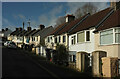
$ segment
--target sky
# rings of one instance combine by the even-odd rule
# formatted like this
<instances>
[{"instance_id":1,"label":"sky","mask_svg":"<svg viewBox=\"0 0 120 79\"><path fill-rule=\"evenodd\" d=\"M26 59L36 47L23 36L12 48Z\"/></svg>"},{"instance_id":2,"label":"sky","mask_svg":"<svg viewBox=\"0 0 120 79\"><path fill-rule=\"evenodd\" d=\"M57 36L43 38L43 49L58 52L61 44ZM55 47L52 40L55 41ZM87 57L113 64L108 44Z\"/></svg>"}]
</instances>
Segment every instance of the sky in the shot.
<instances>
[{"instance_id":1,"label":"sky","mask_svg":"<svg viewBox=\"0 0 120 79\"><path fill-rule=\"evenodd\" d=\"M6 28L6 27L12 30L13 30L17 27L22 27L22 23L25 22L25 29L28 25L28 23L27 23L30 18L31 26L33 28L38 28L38 25L42 24L46 26L47 27L52 25L53 27L55 24L55 22L57 18L61 16L65 16L67 14L74 14L74 12L75 12L77 8L81 7L87 3L85 2L2 2L2 28ZM99 11L100 10L107 8L108 6L109 8L109 3L105 2L93 2L93 5L97 6Z\"/></svg>"}]
</instances>

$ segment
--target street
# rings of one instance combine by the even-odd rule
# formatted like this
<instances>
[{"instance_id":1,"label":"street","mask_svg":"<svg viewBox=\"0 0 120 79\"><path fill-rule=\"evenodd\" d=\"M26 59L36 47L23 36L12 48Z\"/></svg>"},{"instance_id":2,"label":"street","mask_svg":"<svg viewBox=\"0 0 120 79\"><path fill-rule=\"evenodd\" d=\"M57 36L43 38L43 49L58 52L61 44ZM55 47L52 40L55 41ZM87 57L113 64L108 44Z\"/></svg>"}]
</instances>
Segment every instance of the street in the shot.
<instances>
[{"instance_id":1,"label":"street","mask_svg":"<svg viewBox=\"0 0 120 79\"><path fill-rule=\"evenodd\" d=\"M3 79L7 79L11 78L11 79L15 78L16 79L21 78L36 79L40 78L44 79L42 78L48 78L46 79L51 78L59 79L72 78L77 78L79 77L80 79L87 78L91 78L91 76L89 74L77 72L68 68L66 68L54 65L54 64L49 63L46 61L41 59L41 57L39 60L37 56L35 59L35 56L33 57L29 55L25 52L20 49L14 49L2 48L2 77Z\"/></svg>"}]
</instances>

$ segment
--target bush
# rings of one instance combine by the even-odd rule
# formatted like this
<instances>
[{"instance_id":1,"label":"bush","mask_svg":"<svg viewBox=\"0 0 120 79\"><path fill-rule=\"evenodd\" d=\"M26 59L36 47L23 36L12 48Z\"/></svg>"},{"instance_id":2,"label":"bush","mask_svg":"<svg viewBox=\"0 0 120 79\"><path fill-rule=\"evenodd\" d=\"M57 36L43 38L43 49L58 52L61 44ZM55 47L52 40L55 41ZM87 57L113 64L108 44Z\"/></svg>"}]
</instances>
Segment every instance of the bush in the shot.
<instances>
[{"instance_id":1,"label":"bush","mask_svg":"<svg viewBox=\"0 0 120 79\"><path fill-rule=\"evenodd\" d=\"M53 62L57 63L56 64L68 66L68 54L69 56L67 48L63 45L61 44L57 44L56 51L55 53L54 51L53 58Z\"/></svg>"}]
</instances>

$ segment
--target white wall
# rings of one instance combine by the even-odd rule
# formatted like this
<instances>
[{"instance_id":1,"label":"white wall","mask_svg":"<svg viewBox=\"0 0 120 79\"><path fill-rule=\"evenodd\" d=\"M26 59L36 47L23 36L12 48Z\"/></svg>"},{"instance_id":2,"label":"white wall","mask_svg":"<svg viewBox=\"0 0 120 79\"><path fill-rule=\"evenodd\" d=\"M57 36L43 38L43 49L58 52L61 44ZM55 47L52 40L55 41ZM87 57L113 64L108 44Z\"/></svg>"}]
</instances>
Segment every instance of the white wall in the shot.
<instances>
[{"instance_id":1,"label":"white wall","mask_svg":"<svg viewBox=\"0 0 120 79\"><path fill-rule=\"evenodd\" d=\"M90 42L77 43L77 33L75 34L70 35L69 38L69 51L77 51L75 52L84 51L90 53L91 53L95 50L94 47L94 32L93 34L94 29L91 29L90 32ZM76 44L75 45L71 45L71 36L74 36L72 35L76 35Z\"/></svg>"}]
</instances>

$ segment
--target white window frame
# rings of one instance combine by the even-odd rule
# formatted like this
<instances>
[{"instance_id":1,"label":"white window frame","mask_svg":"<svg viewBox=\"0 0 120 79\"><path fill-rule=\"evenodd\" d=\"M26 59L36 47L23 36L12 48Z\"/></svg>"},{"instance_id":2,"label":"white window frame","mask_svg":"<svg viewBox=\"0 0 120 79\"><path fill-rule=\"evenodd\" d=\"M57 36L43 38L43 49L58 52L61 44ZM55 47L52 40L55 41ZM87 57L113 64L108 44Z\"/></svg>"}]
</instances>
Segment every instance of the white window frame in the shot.
<instances>
[{"instance_id":1,"label":"white window frame","mask_svg":"<svg viewBox=\"0 0 120 79\"><path fill-rule=\"evenodd\" d=\"M76 39L77 39L77 36L75 34L74 35L71 35L71 45L74 45L77 44L77 40ZM74 41L75 40L74 44L72 44L72 39ZM76 38L74 39L74 37ZM73 38L72 37L73 37Z\"/></svg>"},{"instance_id":2,"label":"white window frame","mask_svg":"<svg viewBox=\"0 0 120 79\"><path fill-rule=\"evenodd\" d=\"M120 28L120 27L116 27L114 28L110 28L105 30L99 31L99 45L102 45L100 46L105 45L111 45L116 44L120 44L120 43L116 43L115 40L116 39L115 34L116 34L115 29ZM111 44L101 44L101 39L100 41L101 36L101 32L108 31L109 30L113 30L113 43Z\"/></svg>"},{"instance_id":3,"label":"white window frame","mask_svg":"<svg viewBox=\"0 0 120 79\"><path fill-rule=\"evenodd\" d=\"M85 30L84 33L85 31L85 42L91 42L89 41L91 41L91 31L89 30ZM90 35L89 34L90 37L89 38L90 40L88 41L87 40L86 36L87 37L86 35L87 33L87 31L89 31Z\"/></svg>"},{"instance_id":4,"label":"white window frame","mask_svg":"<svg viewBox=\"0 0 120 79\"><path fill-rule=\"evenodd\" d=\"M114 39L113 43L116 44L120 44L120 43L116 43L116 35L115 37L116 34L120 34L119 32L115 32L115 29L120 29L120 27L116 27L113 29L114 33L113 31L114 34L113 33Z\"/></svg>"}]
</instances>

